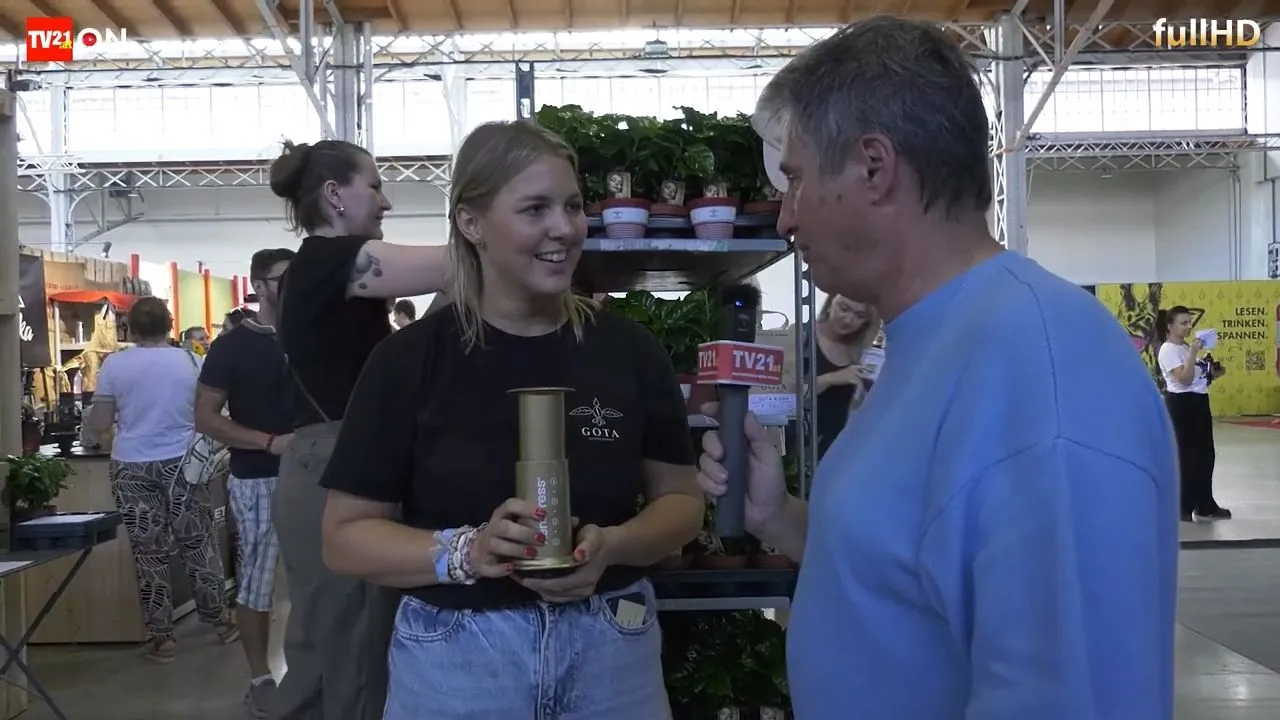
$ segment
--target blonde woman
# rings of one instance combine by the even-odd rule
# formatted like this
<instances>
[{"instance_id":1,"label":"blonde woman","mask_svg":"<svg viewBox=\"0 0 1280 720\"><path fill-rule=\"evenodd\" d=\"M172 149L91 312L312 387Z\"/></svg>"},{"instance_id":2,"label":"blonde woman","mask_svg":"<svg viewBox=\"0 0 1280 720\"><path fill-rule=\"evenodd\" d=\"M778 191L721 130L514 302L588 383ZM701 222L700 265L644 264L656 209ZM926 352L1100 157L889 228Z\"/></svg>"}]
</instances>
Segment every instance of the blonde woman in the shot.
<instances>
[{"instance_id":1,"label":"blonde woman","mask_svg":"<svg viewBox=\"0 0 1280 720\"><path fill-rule=\"evenodd\" d=\"M874 308L838 295L829 295L822 305L816 326L816 388L817 400L816 415L818 454L822 456L842 430L850 412L859 404L873 383L879 368L864 362L864 357L873 345L880 331L880 320Z\"/></svg>"},{"instance_id":2,"label":"blonde woman","mask_svg":"<svg viewBox=\"0 0 1280 720\"><path fill-rule=\"evenodd\" d=\"M390 680L385 720L549 717L559 720L660 720L671 717L662 679L656 600L645 569L697 536L704 504L697 486L685 404L668 355L647 330L571 292L571 281L587 232L574 155L557 137L529 123L491 123L474 129L458 150L452 175L450 244L457 266L451 305L395 333L374 351L357 386L322 484L330 490L323 526L324 557L332 570L403 590L389 655ZM513 388L568 387L565 420L578 567L558 577L537 578L513 572L512 560L531 556L544 540L527 520L543 517L544 509L513 498L519 433Z\"/></svg>"}]
</instances>

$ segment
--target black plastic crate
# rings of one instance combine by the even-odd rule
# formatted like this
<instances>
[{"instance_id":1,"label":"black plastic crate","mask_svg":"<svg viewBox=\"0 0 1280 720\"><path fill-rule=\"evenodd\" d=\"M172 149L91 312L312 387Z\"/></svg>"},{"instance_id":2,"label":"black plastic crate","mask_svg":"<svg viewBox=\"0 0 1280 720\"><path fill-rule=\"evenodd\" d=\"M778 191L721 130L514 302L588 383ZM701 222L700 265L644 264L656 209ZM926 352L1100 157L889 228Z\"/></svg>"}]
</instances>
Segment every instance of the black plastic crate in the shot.
<instances>
[{"instance_id":1,"label":"black plastic crate","mask_svg":"<svg viewBox=\"0 0 1280 720\"><path fill-rule=\"evenodd\" d=\"M122 522L121 514L114 510L95 513L58 513L51 517L65 518L59 522L44 521L40 518L14 524L11 531L13 551L36 551L66 549L82 549L96 546L116 538L118 528ZM82 516L84 520L76 521L76 516Z\"/></svg>"}]
</instances>

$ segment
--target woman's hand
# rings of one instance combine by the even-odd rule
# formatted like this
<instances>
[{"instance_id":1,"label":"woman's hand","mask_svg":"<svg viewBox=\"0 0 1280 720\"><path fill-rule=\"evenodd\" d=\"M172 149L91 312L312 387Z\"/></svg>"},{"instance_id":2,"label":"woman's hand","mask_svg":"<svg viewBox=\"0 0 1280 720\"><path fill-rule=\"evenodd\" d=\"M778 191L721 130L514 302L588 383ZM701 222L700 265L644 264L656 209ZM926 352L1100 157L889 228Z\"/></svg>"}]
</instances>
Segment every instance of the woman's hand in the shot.
<instances>
[{"instance_id":1,"label":"woman's hand","mask_svg":"<svg viewBox=\"0 0 1280 720\"><path fill-rule=\"evenodd\" d=\"M568 575L547 579L515 576L517 582L540 595L544 601L552 603L566 603L584 599L594 594L597 583L609 564L606 555L608 535L605 529L594 525L585 525L578 530L574 557L580 564Z\"/></svg>"},{"instance_id":2,"label":"woman's hand","mask_svg":"<svg viewBox=\"0 0 1280 720\"><path fill-rule=\"evenodd\" d=\"M471 571L477 578L498 578L510 575L514 569L510 560L518 558L533 558L536 554L536 547L545 542L545 538L534 528L521 524L521 520L543 520L546 511L525 500L510 498L495 510L487 524L481 529L470 547L468 560Z\"/></svg>"}]
</instances>

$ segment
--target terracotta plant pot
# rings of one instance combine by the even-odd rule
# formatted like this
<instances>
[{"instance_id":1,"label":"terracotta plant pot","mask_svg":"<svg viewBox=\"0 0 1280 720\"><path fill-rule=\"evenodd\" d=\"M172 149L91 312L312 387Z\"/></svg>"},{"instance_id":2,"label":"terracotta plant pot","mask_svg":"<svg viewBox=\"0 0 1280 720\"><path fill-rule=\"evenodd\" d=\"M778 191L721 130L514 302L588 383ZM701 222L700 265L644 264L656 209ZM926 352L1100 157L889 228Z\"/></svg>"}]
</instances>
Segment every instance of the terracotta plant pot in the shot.
<instances>
[{"instance_id":1,"label":"terracotta plant pot","mask_svg":"<svg viewBox=\"0 0 1280 720\"><path fill-rule=\"evenodd\" d=\"M744 205L742 209L742 214L747 215L759 214L777 216L781 211L781 201L756 201Z\"/></svg>"},{"instance_id":2,"label":"terracotta plant pot","mask_svg":"<svg viewBox=\"0 0 1280 720\"><path fill-rule=\"evenodd\" d=\"M737 198L729 197L705 197L690 201L686 204L697 239L723 240L733 238L734 223L737 213Z\"/></svg>"},{"instance_id":3,"label":"terracotta plant pot","mask_svg":"<svg viewBox=\"0 0 1280 720\"><path fill-rule=\"evenodd\" d=\"M666 217L685 218L689 216L689 212L684 206L670 204L656 203L650 207L650 217Z\"/></svg>"},{"instance_id":4,"label":"terracotta plant pot","mask_svg":"<svg viewBox=\"0 0 1280 720\"><path fill-rule=\"evenodd\" d=\"M601 203L590 203L585 206L584 210L584 214L590 217L602 215L602 208Z\"/></svg>"},{"instance_id":5,"label":"terracotta plant pot","mask_svg":"<svg viewBox=\"0 0 1280 720\"><path fill-rule=\"evenodd\" d=\"M717 554L706 554L697 559L696 565L701 568L711 570L732 570L747 568L748 558L746 555L739 555L729 556Z\"/></svg>"},{"instance_id":6,"label":"terracotta plant pot","mask_svg":"<svg viewBox=\"0 0 1280 720\"><path fill-rule=\"evenodd\" d=\"M608 237L612 239L636 239L645 237L651 205L650 201L637 198L613 198L602 202L602 219Z\"/></svg>"}]
</instances>

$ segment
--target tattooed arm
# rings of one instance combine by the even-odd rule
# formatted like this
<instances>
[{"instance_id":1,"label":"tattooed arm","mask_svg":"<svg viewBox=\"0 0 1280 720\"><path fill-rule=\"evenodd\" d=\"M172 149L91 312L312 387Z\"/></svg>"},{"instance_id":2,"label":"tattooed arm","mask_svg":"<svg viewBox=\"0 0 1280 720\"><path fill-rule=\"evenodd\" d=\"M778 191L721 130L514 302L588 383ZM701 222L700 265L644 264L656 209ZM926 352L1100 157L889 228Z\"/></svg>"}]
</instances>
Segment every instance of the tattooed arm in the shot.
<instances>
[{"instance_id":1,"label":"tattooed arm","mask_svg":"<svg viewBox=\"0 0 1280 720\"><path fill-rule=\"evenodd\" d=\"M419 246L397 245L371 239L362 246L354 262L346 293L350 297L383 298L387 299L428 294L444 290L452 275L452 262L447 246Z\"/></svg>"}]
</instances>

